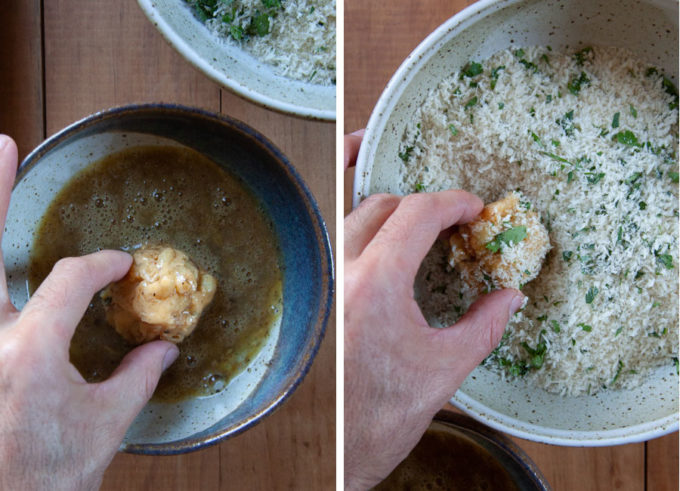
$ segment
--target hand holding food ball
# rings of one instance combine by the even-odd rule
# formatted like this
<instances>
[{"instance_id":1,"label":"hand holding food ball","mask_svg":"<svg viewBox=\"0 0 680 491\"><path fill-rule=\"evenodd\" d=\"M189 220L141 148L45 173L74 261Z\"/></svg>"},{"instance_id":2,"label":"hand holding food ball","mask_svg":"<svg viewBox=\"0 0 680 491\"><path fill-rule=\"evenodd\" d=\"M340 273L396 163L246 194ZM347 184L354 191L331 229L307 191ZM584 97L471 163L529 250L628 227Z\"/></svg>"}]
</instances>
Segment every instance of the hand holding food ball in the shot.
<instances>
[{"instance_id":1,"label":"hand holding food ball","mask_svg":"<svg viewBox=\"0 0 680 491\"><path fill-rule=\"evenodd\" d=\"M101 482L103 473L118 448L129 425L151 396L162 373L177 357L178 351L173 344L163 341L155 341L139 347L128 354L110 378L102 383L88 384L69 361L69 343L75 328L95 293L112 281L120 279L130 269L131 257L120 251L103 251L83 257L64 259L57 264L20 313L9 300L3 265L0 261L0 489L95 489ZM13 140L0 135L0 223L2 233L17 165L17 150Z\"/></svg>"},{"instance_id":2,"label":"hand holding food ball","mask_svg":"<svg viewBox=\"0 0 680 491\"><path fill-rule=\"evenodd\" d=\"M127 275L121 280L112 284L102 292L101 297L107 304L107 320L129 343L136 344L158 339L179 343L194 330L204 309L213 299L216 289L217 283L215 278L201 269L183 252L167 246L146 246L133 253L133 264Z\"/></svg>"},{"instance_id":3,"label":"hand holding food ball","mask_svg":"<svg viewBox=\"0 0 680 491\"><path fill-rule=\"evenodd\" d=\"M446 191L405 196L372 195L345 219L345 484L350 489L363 489L377 484L402 460L417 443L435 414L457 390L467 376L497 345L509 318L521 305L524 299L522 294L513 289L498 290L481 297L455 325L444 329L430 328L413 298L413 284L419 265L440 233L453 225L470 222L482 211L483 203L479 198L463 191ZM352 154L347 162L355 160L358 145L356 139L345 142Z\"/></svg>"}]
</instances>

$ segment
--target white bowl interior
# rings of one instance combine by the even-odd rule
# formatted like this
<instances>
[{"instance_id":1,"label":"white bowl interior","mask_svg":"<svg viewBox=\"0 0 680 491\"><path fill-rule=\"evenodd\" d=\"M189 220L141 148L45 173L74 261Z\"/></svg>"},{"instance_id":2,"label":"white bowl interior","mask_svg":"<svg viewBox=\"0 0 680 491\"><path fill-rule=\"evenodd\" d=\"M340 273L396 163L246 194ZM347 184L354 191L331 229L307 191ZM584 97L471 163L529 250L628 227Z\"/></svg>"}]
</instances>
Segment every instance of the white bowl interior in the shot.
<instances>
[{"instance_id":1,"label":"white bowl interior","mask_svg":"<svg viewBox=\"0 0 680 491\"><path fill-rule=\"evenodd\" d=\"M405 194L400 185L398 148L407 125L431 89L470 60L486 59L494 53L512 46L550 45L555 50L575 50L590 45L626 47L637 57L661 68L678 85L678 2L673 0L611 1L502 0L497 2L482 0L448 21L429 36L404 62L387 86L370 119L358 159L353 198L355 208L368 195L381 192ZM523 380L507 381L489 370L478 366L451 402L493 427L521 437L543 442L567 445L605 445L644 440L678 430L678 378L673 367L660 368L642 387L627 391L606 391L591 397L562 397L529 386Z\"/></svg>"},{"instance_id":2,"label":"white bowl interior","mask_svg":"<svg viewBox=\"0 0 680 491\"><path fill-rule=\"evenodd\" d=\"M217 37L195 17L185 0L138 0L140 7L169 43L188 61L212 80L243 97L256 103L275 110L308 118L334 121L336 117L336 86L318 85L290 79L276 74L272 67L258 60L243 50Z\"/></svg>"},{"instance_id":3,"label":"white bowl interior","mask_svg":"<svg viewBox=\"0 0 680 491\"><path fill-rule=\"evenodd\" d=\"M183 146L172 140L148 134L112 131L75 139L47 153L39 165L34 167L17 182L13 191L8 215L10 219L7 223L2 245L7 272L10 297L16 308L21 309L29 299L28 280L28 269L34 232L52 200L74 174L103 157L130 147L144 145ZM189 399L178 403L149 403L137 417L128 431L122 445L150 443L158 444L185 439L214 425L246 401L262 379L273 356L278 339L281 317L274 324L265 345L258 354L242 372L230 381L225 389L213 396Z\"/></svg>"}]
</instances>

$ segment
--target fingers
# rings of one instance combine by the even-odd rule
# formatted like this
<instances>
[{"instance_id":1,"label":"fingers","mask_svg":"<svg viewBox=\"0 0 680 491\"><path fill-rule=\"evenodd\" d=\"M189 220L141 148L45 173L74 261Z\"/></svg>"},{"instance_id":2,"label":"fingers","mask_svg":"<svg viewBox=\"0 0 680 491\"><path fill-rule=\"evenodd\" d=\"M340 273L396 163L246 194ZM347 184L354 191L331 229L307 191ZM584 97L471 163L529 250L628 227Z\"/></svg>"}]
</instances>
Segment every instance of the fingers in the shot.
<instances>
[{"instance_id":1,"label":"fingers","mask_svg":"<svg viewBox=\"0 0 680 491\"><path fill-rule=\"evenodd\" d=\"M125 356L121 363L108 380L99 384L98 390L110 403L110 407L115 408L117 421L126 429L152 396L162 374L177 358L179 351L175 345L166 341L154 341L137 347Z\"/></svg>"},{"instance_id":2,"label":"fingers","mask_svg":"<svg viewBox=\"0 0 680 491\"><path fill-rule=\"evenodd\" d=\"M40 286L21 313L21 317L26 320L26 328L39 330L39 335L57 335L57 344L67 348L76 326L82 317L94 294L108 284L123 277L131 266L132 259L129 254L119 251L102 251L77 258L66 258L57 262L52 271Z\"/></svg>"},{"instance_id":3,"label":"fingers","mask_svg":"<svg viewBox=\"0 0 680 491\"><path fill-rule=\"evenodd\" d=\"M344 167L345 171L348 167L355 165L358 154L365 130L362 129L354 132L344 137Z\"/></svg>"},{"instance_id":4,"label":"fingers","mask_svg":"<svg viewBox=\"0 0 680 491\"><path fill-rule=\"evenodd\" d=\"M441 231L457 223L465 223L475 218L483 209L483 202L473 194L459 190L452 190L433 193L412 194L402 198L397 208L389 217L364 250L364 254L375 255L388 262L387 267L404 274L401 276L408 281L413 281L419 266Z\"/></svg>"},{"instance_id":5,"label":"fingers","mask_svg":"<svg viewBox=\"0 0 680 491\"><path fill-rule=\"evenodd\" d=\"M344 232L345 236L344 241L345 258L349 259L353 259L359 256L366 246L373 238L380 228L397 207L401 199L400 197L394 195L384 194L377 194L370 196L360 204L358 208L351 213L345 218L344 225Z\"/></svg>"},{"instance_id":6,"label":"fingers","mask_svg":"<svg viewBox=\"0 0 680 491\"><path fill-rule=\"evenodd\" d=\"M461 375L458 384L497 347L507 324L512 315L523 305L524 297L519 291L512 289L504 289L495 291L483 296L476 301L459 321L451 327L437 330L435 336L435 344L441 347L448 355L448 359L455 364L457 373Z\"/></svg>"},{"instance_id":7,"label":"fingers","mask_svg":"<svg viewBox=\"0 0 680 491\"><path fill-rule=\"evenodd\" d=\"M0 242L3 234L13 184L16 176L18 157L17 147L14 141L9 137L5 135L0 135ZM8 296L5 272L4 266L4 262L0 262L0 311L14 310Z\"/></svg>"}]
</instances>

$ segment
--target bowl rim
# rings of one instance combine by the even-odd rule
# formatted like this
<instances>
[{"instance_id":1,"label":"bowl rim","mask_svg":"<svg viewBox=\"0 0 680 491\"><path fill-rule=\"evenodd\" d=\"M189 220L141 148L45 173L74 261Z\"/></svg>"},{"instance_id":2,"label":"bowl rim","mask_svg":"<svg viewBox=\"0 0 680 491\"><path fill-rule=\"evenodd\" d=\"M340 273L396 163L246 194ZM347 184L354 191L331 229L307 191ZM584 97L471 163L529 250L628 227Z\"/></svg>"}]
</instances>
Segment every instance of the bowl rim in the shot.
<instances>
[{"instance_id":1,"label":"bowl rim","mask_svg":"<svg viewBox=\"0 0 680 491\"><path fill-rule=\"evenodd\" d=\"M334 262L327 227L314 197L298 172L285 155L268 139L261 133L237 119L198 108L168 103L144 103L119 106L99 111L72 123L46 139L28 154L18 167L15 185L47 154L69 139L86 129L107 120L142 114L156 115L160 117L171 115L203 119L238 132L244 136L252 138L267 151L291 178L306 206L313 224L321 262L321 290L316 317L310 325L313 332L313 341L309 346L309 351L303 356L302 369L277 393L269 400L265 406L245 419L202 438L188 437L174 442L121 444L119 451L136 454L155 455L172 455L190 452L210 446L237 435L252 427L279 408L292 394L301 383L309 371L323 340L332 308L335 290Z\"/></svg>"},{"instance_id":2,"label":"bowl rim","mask_svg":"<svg viewBox=\"0 0 680 491\"><path fill-rule=\"evenodd\" d=\"M175 31L159 12L157 7L153 0L137 0L138 4L148 19L167 42L189 63L214 82L245 99L268 109L302 118L323 121L336 121L336 109L321 109L310 106L305 106L283 101L252 89L246 85L231 78L221 71L216 69L202 57L196 51L186 40ZM336 94L338 85L334 85Z\"/></svg>"},{"instance_id":3,"label":"bowl rim","mask_svg":"<svg viewBox=\"0 0 680 491\"><path fill-rule=\"evenodd\" d=\"M431 424L436 423L442 424L464 433L473 433L477 436L491 442L497 447L512 458L512 460L530 476L536 485L547 491L552 489L549 483L536 464L522 448L505 434L492 427L489 426L466 414L457 413L447 409L441 409L434 417Z\"/></svg>"},{"instance_id":4,"label":"bowl rim","mask_svg":"<svg viewBox=\"0 0 680 491\"><path fill-rule=\"evenodd\" d=\"M433 31L406 57L389 81L380 96L370 116L357 159L353 185L352 206L354 210L368 194L372 169L368 164L374 160L377 149L377 144L387 125L389 115L408 85L421 67L437 54L437 45L446 42L447 35L458 30L476 16L484 16L527 0L480 0L465 8L444 22ZM473 399L461 389L452 396L449 402L479 421L493 428L524 439L554 445L591 447L616 445L646 441L678 431L680 427L680 414L670 414L654 421L607 430L594 430L584 431L555 429L525 422L494 410Z\"/></svg>"}]
</instances>

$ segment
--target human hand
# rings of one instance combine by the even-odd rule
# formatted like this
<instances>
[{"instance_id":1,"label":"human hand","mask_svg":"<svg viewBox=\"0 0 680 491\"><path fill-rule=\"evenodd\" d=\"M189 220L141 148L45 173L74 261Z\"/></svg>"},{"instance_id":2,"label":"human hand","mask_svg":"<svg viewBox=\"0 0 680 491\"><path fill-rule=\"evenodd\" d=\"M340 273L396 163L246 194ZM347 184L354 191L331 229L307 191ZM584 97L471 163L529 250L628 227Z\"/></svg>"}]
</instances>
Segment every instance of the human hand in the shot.
<instances>
[{"instance_id":1,"label":"human hand","mask_svg":"<svg viewBox=\"0 0 680 491\"><path fill-rule=\"evenodd\" d=\"M471 221L481 212L483 204L479 198L464 191L413 194L402 198L390 195L372 195L345 219L344 317L345 387L345 482L347 489L365 489L382 481L417 443L435 415L457 390L467 376L498 344L509 318L522 305L523 295L514 289L498 290L480 298L455 325L442 329L429 327L413 297L413 284L420 264L441 231L455 224Z\"/></svg>"},{"instance_id":2,"label":"human hand","mask_svg":"<svg viewBox=\"0 0 680 491\"><path fill-rule=\"evenodd\" d=\"M37 489L64 490L98 489L103 474L118 448L128 427L153 393L161 374L177 357L179 351L172 343L157 341L140 346L129 353L107 381L89 385L69 361L69 344L75 328L96 292L112 281L120 279L131 267L132 257L120 251L102 251L85 257L64 259L58 262L21 312L16 311L9 299L3 264L0 260L0 489ZM0 135L0 234L4 226L17 164L17 148L10 138Z\"/></svg>"}]
</instances>

